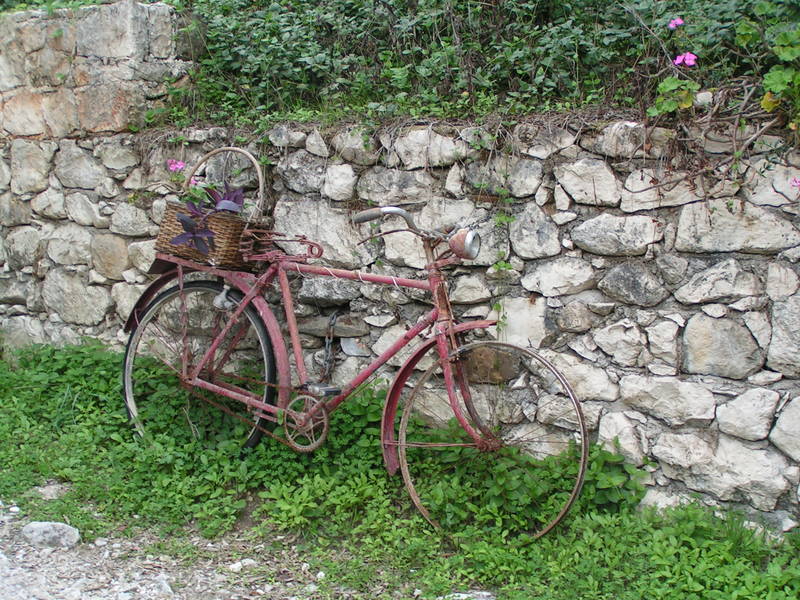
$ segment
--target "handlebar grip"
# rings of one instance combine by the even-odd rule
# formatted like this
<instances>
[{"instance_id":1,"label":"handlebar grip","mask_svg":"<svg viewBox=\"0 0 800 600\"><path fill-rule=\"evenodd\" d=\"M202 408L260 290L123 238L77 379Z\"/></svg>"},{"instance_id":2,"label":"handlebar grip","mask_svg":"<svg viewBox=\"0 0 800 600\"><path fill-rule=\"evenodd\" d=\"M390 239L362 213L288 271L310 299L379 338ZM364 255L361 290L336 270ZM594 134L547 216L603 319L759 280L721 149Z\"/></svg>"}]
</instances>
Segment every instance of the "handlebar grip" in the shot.
<instances>
[{"instance_id":1,"label":"handlebar grip","mask_svg":"<svg viewBox=\"0 0 800 600\"><path fill-rule=\"evenodd\" d=\"M384 213L382 207L373 208L361 211L355 214L352 219L353 223L358 224L373 220L382 217Z\"/></svg>"}]
</instances>

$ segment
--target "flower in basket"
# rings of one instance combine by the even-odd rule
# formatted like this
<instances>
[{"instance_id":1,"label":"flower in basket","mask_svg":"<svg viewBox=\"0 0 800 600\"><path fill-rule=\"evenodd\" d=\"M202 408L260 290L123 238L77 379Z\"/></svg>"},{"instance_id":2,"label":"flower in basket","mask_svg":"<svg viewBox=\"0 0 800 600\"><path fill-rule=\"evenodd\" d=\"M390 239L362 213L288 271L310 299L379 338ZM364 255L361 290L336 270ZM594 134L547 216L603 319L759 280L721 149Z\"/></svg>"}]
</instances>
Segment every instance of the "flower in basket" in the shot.
<instances>
[{"instance_id":1,"label":"flower in basket","mask_svg":"<svg viewBox=\"0 0 800 600\"><path fill-rule=\"evenodd\" d=\"M224 193L210 187L206 188L193 187L189 192L191 198L184 203L189 214L178 213L176 217L185 231L169 241L174 245L180 245L185 244L197 250L204 255L208 255L209 249L214 249L214 232L208 228L207 223L211 215L221 212L240 213L244 203L244 190L240 188L231 189L226 182Z\"/></svg>"}]
</instances>

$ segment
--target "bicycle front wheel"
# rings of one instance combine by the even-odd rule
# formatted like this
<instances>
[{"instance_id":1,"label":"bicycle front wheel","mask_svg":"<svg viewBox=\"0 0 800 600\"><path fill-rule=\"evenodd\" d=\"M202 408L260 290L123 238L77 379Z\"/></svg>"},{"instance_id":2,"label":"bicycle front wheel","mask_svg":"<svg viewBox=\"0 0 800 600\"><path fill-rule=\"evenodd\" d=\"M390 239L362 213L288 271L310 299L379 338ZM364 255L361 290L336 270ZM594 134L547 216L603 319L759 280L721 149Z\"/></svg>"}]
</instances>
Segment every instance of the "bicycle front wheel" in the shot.
<instances>
[{"instance_id":1,"label":"bicycle front wheel","mask_svg":"<svg viewBox=\"0 0 800 600\"><path fill-rule=\"evenodd\" d=\"M563 519L580 493L586 468L588 451L587 431L580 404L565 378L545 359L533 351L502 342L480 341L461 346L450 355L457 404L466 421L477 434L478 440L473 439L457 421L449 401L439 358L419 379L405 402L398 431L400 465L405 483L415 505L430 523L450 531L470 526L498 525L505 531L537 538L545 534Z\"/></svg>"},{"instance_id":2,"label":"bicycle front wheel","mask_svg":"<svg viewBox=\"0 0 800 600\"><path fill-rule=\"evenodd\" d=\"M223 337L219 335L232 319L234 310L243 296L233 289L223 295L223 286L215 281L192 281L168 289L158 295L145 309L127 344L123 366L123 394L129 418L135 432L142 437L168 435L180 441L201 440L210 443L232 439L246 447L255 446L262 434L261 428L271 423L262 413L220 391L214 392L187 384L187 374L193 370L215 341L220 342L200 373L200 378L218 387L272 404L275 396L276 373L271 341L261 318L252 306L247 306Z\"/></svg>"}]
</instances>

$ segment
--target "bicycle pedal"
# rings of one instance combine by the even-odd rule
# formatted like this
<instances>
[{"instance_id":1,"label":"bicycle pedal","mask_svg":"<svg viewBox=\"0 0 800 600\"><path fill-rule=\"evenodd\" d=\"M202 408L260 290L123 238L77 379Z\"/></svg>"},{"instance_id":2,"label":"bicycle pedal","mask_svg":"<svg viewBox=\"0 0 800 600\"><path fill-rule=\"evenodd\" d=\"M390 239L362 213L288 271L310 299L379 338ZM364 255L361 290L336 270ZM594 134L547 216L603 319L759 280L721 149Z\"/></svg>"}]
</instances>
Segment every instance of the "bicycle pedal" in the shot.
<instances>
[{"instance_id":1,"label":"bicycle pedal","mask_svg":"<svg viewBox=\"0 0 800 600\"><path fill-rule=\"evenodd\" d=\"M305 386L308 392L313 395L323 397L336 396L341 393L341 388L319 384L320 383L310 383Z\"/></svg>"}]
</instances>

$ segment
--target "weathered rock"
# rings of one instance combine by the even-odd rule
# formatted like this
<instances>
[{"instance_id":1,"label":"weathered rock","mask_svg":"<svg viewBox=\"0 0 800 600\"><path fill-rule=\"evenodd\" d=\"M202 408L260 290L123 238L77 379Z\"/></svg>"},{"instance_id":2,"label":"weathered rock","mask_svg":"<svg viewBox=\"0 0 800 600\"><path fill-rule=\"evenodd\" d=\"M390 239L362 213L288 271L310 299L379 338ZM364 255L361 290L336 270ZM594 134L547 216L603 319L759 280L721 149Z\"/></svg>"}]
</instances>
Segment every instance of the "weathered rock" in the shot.
<instances>
[{"instance_id":1,"label":"weathered rock","mask_svg":"<svg viewBox=\"0 0 800 600\"><path fill-rule=\"evenodd\" d=\"M748 330L734 320L726 318L717 319L703 314L696 314L687 323L683 337L683 370L689 373L707 374L736 379L743 379L760 370L764 362L764 354Z\"/></svg>"},{"instance_id":2,"label":"weathered rock","mask_svg":"<svg viewBox=\"0 0 800 600\"><path fill-rule=\"evenodd\" d=\"M677 284L681 282L685 276L688 266L688 261L682 257L671 254L667 254L657 257L656 262L660 273L664 281L669 284Z\"/></svg>"},{"instance_id":3,"label":"weathered rock","mask_svg":"<svg viewBox=\"0 0 800 600\"><path fill-rule=\"evenodd\" d=\"M326 169L326 160L301 149L294 152L279 161L276 170L289 189L301 193L320 192L324 181Z\"/></svg>"},{"instance_id":4,"label":"weathered rock","mask_svg":"<svg viewBox=\"0 0 800 600\"><path fill-rule=\"evenodd\" d=\"M54 142L40 142L18 139L14 139L11 143L11 189L13 193L18 194L36 193L44 191L49 187L49 171L53 155L58 147Z\"/></svg>"},{"instance_id":5,"label":"weathered rock","mask_svg":"<svg viewBox=\"0 0 800 600\"><path fill-rule=\"evenodd\" d=\"M31 207L34 212L42 216L53 219L62 219L66 217L67 213L65 207L64 196L63 192L54 188L49 188L31 200Z\"/></svg>"},{"instance_id":6,"label":"weathered rock","mask_svg":"<svg viewBox=\"0 0 800 600\"><path fill-rule=\"evenodd\" d=\"M797 190L791 187L790 183L793 177L797 177L798 169L787 165L777 164L767 158L755 162L745 173L743 191L748 201L757 205L779 207L790 205L796 201Z\"/></svg>"},{"instance_id":7,"label":"weathered rock","mask_svg":"<svg viewBox=\"0 0 800 600\"><path fill-rule=\"evenodd\" d=\"M323 185L321 190L323 195L334 200L341 201L345 201L351 199L354 193L357 177L353 169L350 165L344 164L342 165L332 165L328 166L325 172Z\"/></svg>"},{"instance_id":8,"label":"weathered rock","mask_svg":"<svg viewBox=\"0 0 800 600\"><path fill-rule=\"evenodd\" d=\"M580 140L582 146L593 152L616 158L653 157L658 157L662 155L666 144L675 133L662 128L654 128L648 131L642 123L627 121L618 121L606 126L597 136L587 135Z\"/></svg>"},{"instance_id":9,"label":"weathered rock","mask_svg":"<svg viewBox=\"0 0 800 600\"><path fill-rule=\"evenodd\" d=\"M92 190L102 184L107 176L106 169L86 151L82 149L72 140L62 140L59 145L59 151L56 155L54 172L64 187Z\"/></svg>"},{"instance_id":10,"label":"weathered rock","mask_svg":"<svg viewBox=\"0 0 800 600\"><path fill-rule=\"evenodd\" d=\"M663 239L663 225L655 219L645 216L617 217L607 213L603 213L597 217L588 220L572 230L571 237L574 243L582 249L592 253L601 255L624 256L640 255L645 253L649 245Z\"/></svg>"},{"instance_id":11,"label":"weathered rock","mask_svg":"<svg viewBox=\"0 0 800 600\"><path fill-rule=\"evenodd\" d=\"M268 138L273 145L284 148L287 147L300 148L304 146L308 137L304 132L292 129L285 125L277 125L267 132Z\"/></svg>"},{"instance_id":12,"label":"weathered rock","mask_svg":"<svg viewBox=\"0 0 800 600\"><path fill-rule=\"evenodd\" d=\"M358 128L353 128L338 133L332 138L331 143L334 148L341 157L346 161L365 166L377 164L379 156L379 152L373 139L364 129Z\"/></svg>"},{"instance_id":13,"label":"weathered rock","mask_svg":"<svg viewBox=\"0 0 800 600\"><path fill-rule=\"evenodd\" d=\"M617 206L620 201L620 185L614 174L604 161L585 158L578 161L557 166L554 170L555 175L559 183L576 203L598 206Z\"/></svg>"},{"instance_id":14,"label":"weathered rock","mask_svg":"<svg viewBox=\"0 0 800 600\"><path fill-rule=\"evenodd\" d=\"M682 381L673 377L657 377L634 375L627 375L620 380L620 394L623 402L645 413L663 420L670 426L693 425L700 426L709 424L715 416L715 402L713 394L706 388L700 384Z\"/></svg>"},{"instance_id":15,"label":"weathered rock","mask_svg":"<svg viewBox=\"0 0 800 600\"><path fill-rule=\"evenodd\" d=\"M25 225L31 223L31 204L19 200L9 193L5 193L0 196L0 225L6 226Z\"/></svg>"},{"instance_id":16,"label":"weathered rock","mask_svg":"<svg viewBox=\"0 0 800 600\"><path fill-rule=\"evenodd\" d=\"M717 409L717 420L721 431L730 435L747 440L760 440L766 438L770 431L775 411L780 395L776 392L761 388L755 388L745 392L726 404L720 405Z\"/></svg>"},{"instance_id":17,"label":"weathered rock","mask_svg":"<svg viewBox=\"0 0 800 600\"><path fill-rule=\"evenodd\" d=\"M668 320L664 320L645 328L649 344L648 348L652 356L657 359L661 360L668 365L677 365L677 335L679 327L675 322Z\"/></svg>"},{"instance_id":18,"label":"weathered rock","mask_svg":"<svg viewBox=\"0 0 800 600\"><path fill-rule=\"evenodd\" d=\"M629 319L624 319L595 331L593 337L598 346L606 353L610 355L615 363L624 366L636 366L639 362L640 356L645 348L646 338L637 325Z\"/></svg>"},{"instance_id":19,"label":"weathered rock","mask_svg":"<svg viewBox=\"0 0 800 600\"><path fill-rule=\"evenodd\" d=\"M777 252L800 244L800 232L790 222L759 207L735 198L727 198L692 204L681 209L675 246L678 251L699 253L710 252L738 252L765 254Z\"/></svg>"},{"instance_id":20,"label":"weathered rock","mask_svg":"<svg viewBox=\"0 0 800 600\"><path fill-rule=\"evenodd\" d=\"M80 225L101 228L106 228L110 226L111 220L107 217L101 214L98 204L94 202L84 192L78 192L67 195L65 201L65 211L70 219Z\"/></svg>"},{"instance_id":21,"label":"weathered rock","mask_svg":"<svg viewBox=\"0 0 800 600\"><path fill-rule=\"evenodd\" d=\"M797 432L800 432L800 397L796 397L786 404L782 410L774 427L769 435L770 441L795 461L800 461L800 437Z\"/></svg>"},{"instance_id":22,"label":"weathered rock","mask_svg":"<svg viewBox=\"0 0 800 600\"><path fill-rule=\"evenodd\" d=\"M546 317L547 304L545 298L504 298L499 301L500 311L493 310L489 315L488 319L500 319L500 324L496 327L498 339L526 347L538 348L553 332L553 326Z\"/></svg>"},{"instance_id":23,"label":"weathered rock","mask_svg":"<svg viewBox=\"0 0 800 600\"><path fill-rule=\"evenodd\" d=\"M657 277L651 273L649 269L640 263L624 263L614 267L608 271L598 284L599 289L613 299L629 304L644 306L655 306L669 296L669 291L665 288Z\"/></svg>"},{"instance_id":24,"label":"weathered rock","mask_svg":"<svg viewBox=\"0 0 800 600\"><path fill-rule=\"evenodd\" d=\"M11 229L6 235L4 246L6 257L6 261L9 268L16 270L20 270L37 262L40 257L40 249L41 235L39 230L33 227L26 226Z\"/></svg>"},{"instance_id":25,"label":"weathered rock","mask_svg":"<svg viewBox=\"0 0 800 600\"><path fill-rule=\"evenodd\" d=\"M91 240L91 258L94 269L106 277L113 280L123 280L122 273L130 267L131 263L128 253L128 246L126 241L123 237L111 234L96 234Z\"/></svg>"},{"instance_id":26,"label":"weathered rock","mask_svg":"<svg viewBox=\"0 0 800 600\"><path fill-rule=\"evenodd\" d=\"M787 265L777 262L770 262L767 269L766 292L770 299L774 301L784 301L800 289L800 277Z\"/></svg>"},{"instance_id":27,"label":"weathered rock","mask_svg":"<svg viewBox=\"0 0 800 600\"><path fill-rule=\"evenodd\" d=\"M132 265L139 270L143 272L147 272L155 259L155 240L149 240L145 241L131 243L128 248L128 254Z\"/></svg>"},{"instance_id":28,"label":"weathered rock","mask_svg":"<svg viewBox=\"0 0 800 600\"><path fill-rule=\"evenodd\" d=\"M540 127L530 124L523 123L516 126L514 130L514 143L519 149L521 153L543 160L560 151L575 144L576 136L568 131L557 127Z\"/></svg>"},{"instance_id":29,"label":"weathered rock","mask_svg":"<svg viewBox=\"0 0 800 600\"><path fill-rule=\"evenodd\" d=\"M147 212L131 204L125 203L120 203L116 208L112 216L110 228L112 232L134 237L152 236L156 234L158 230L148 216Z\"/></svg>"},{"instance_id":30,"label":"weathered rock","mask_svg":"<svg viewBox=\"0 0 800 600\"><path fill-rule=\"evenodd\" d=\"M570 384L578 399L583 402L588 401L611 402L617 400L619 393L619 387L609 376L607 371L591 363L569 354L554 352L550 350L542 349L541 354L552 363L565 377Z\"/></svg>"},{"instance_id":31,"label":"weathered rock","mask_svg":"<svg viewBox=\"0 0 800 600\"><path fill-rule=\"evenodd\" d=\"M693 276L689 282L675 291L674 295L677 300L684 304L692 304L710 302L731 302L742 298L761 294L763 289L757 276L742 269L738 262L733 259L721 262Z\"/></svg>"},{"instance_id":32,"label":"weathered rock","mask_svg":"<svg viewBox=\"0 0 800 600\"><path fill-rule=\"evenodd\" d=\"M594 287L596 280L594 270L590 263L578 258L564 257L538 264L529 269L521 281L523 288L550 297L577 293Z\"/></svg>"},{"instance_id":33,"label":"weathered rock","mask_svg":"<svg viewBox=\"0 0 800 600\"><path fill-rule=\"evenodd\" d=\"M800 326L800 293L796 293L784 301L773 303L772 312L772 333L767 360L767 365L772 369L791 377L800 377Z\"/></svg>"},{"instance_id":34,"label":"weathered rock","mask_svg":"<svg viewBox=\"0 0 800 600\"><path fill-rule=\"evenodd\" d=\"M405 171L380 167L373 167L362 173L356 185L356 190L359 198L383 206L397 204L406 204L410 202L419 202L430 197L437 181L425 170Z\"/></svg>"},{"instance_id":35,"label":"weathered rock","mask_svg":"<svg viewBox=\"0 0 800 600\"><path fill-rule=\"evenodd\" d=\"M490 290L487 286L482 278L476 275L459 276L455 281L455 286L450 295L450 300L455 304L477 304L489 300L492 295Z\"/></svg>"},{"instance_id":36,"label":"weathered rock","mask_svg":"<svg viewBox=\"0 0 800 600\"><path fill-rule=\"evenodd\" d=\"M394 325L383 330L380 336L373 346L372 350L377 356L388 350L390 346L403 336L406 332L406 328L402 325ZM397 367L401 366L412 354L415 348L416 344L412 341L389 360L387 364ZM426 371L436 361L435 352L428 352L424 358L415 366L416 370Z\"/></svg>"},{"instance_id":37,"label":"weathered rock","mask_svg":"<svg viewBox=\"0 0 800 600\"><path fill-rule=\"evenodd\" d=\"M314 129L306 138L305 143L305 149L310 153L327 159L330 155L330 151L326 143L318 129Z\"/></svg>"},{"instance_id":38,"label":"weathered rock","mask_svg":"<svg viewBox=\"0 0 800 600\"><path fill-rule=\"evenodd\" d=\"M94 155L99 158L101 162L106 168L119 171L123 171L138 165L141 159L129 140L121 139L117 136L99 144L94 151Z\"/></svg>"},{"instance_id":39,"label":"weathered rock","mask_svg":"<svg viewBox=\"0 0 800 600\"><path fill-rule=\"evenodd\" d=\"M535 195L543 180L544 174L541 162L533 159L521 158L516 159L505 155L498 155L485 162L472 162L467 165L465 176L467 182L475 189L485 193L502 197L512 196L518 198Z\"/></svg>"},{"instance_id":40,"label":"weathered rock","mask_svg":"<svg viewBox=\"0 0 800 600\"><path fill-rule=\"evenodd\" d=\"M110 294L105 288L97 286L87 286L79 275L69 273L61 269L54 269L47 274L43 287L43 299L48 309L60 316L63 321L82 325L95 325L101 322L113 304Z\"/></svg>"},{"instance_id":41,"label":"weathered rock","mask_svg":"<svg viewBox=\"0 0 800 600\"><path fill-rule=\"evenodd\" d=\"M29 523L22 528L21 533L30 544L41 547L58 548L70 548L76 545L80 540L80 534L77 529L64 523L52 522L39 522L35 521Z\"/></svg>"},{"instance_id":42,"label":"weathered rock","mask_svg":"<svg viewBox=\"0 0 800 600\"><path fill-rule=\"evenodd\" d=\"M360 295L360 282L329 277L316 277L310 276L303 279L302 285L297 297L300 302L323 307L346 304Z\"/></svg>"},{"instance_id":43,"label":"weathered rock","mask_svg":"<svg viewBox=\"0 0 800 600\"><path fill-rule=\"evenodd\" d=\"M400 135L395 142L393 147L406 169L412 169L427 167L433 167L448 166L474 153L466 142L438 134L429 127L415 128Z\"/></svg>"},{"instance_id":44,"label":"weathered rock","mask_svg":"<svg viewBox=\"0 0 800 600\"><path fill-rule=\"evenodd\" d=\"M702 190L698 189L697 182L689 182L685 173L667 173L650 169L640 169L631 173L626 180L621 195L620 209L626 212L633 212L681 205L696 201L701 198Z\"/></svg>"},{"instance_id":45,"label":"weathered rock","mask_svg":"<svg viewBox=\"0 0 800 600\"><path fill-rule=\"evenodd\" d=\"M771 324L768 317L763 312L745 312L742 317L747 327L761 348L766 350L769 346L771 340L772 330Z\"/></svg>"},{"instance_id":46,"label":"weathered rock","mask_svg":"<svg viewBox=\"0 0 800 600\"><path fill-rule=\"evenodd\" d=\"M356 315L344 314L337 317L334 324L333 331L333 336L341 338L359 338L368 335L370 329L365 323L363 319ZM298 319L298 329L301 333L323 338L327 336L331 318L328 316L316 316Z\"/></svg>"},{"instance_id":47,"label":"weathered rock","mask_svg":"<svg viewBox=\"0 0 800 600\"><path fill-rule=\"evenodd\" d=\"M69 223L55 229L49 239L47 247L47 256L56 263L69 265L88 264L91 256L90 249L92 237L91 233L85 229L73 223Z\"/></svg>"},{"instance_id":48,"label":"weathered rock","mask_svg":"<svg viewBox=\"0 0 800 600\"><path fill-rule=\"evenodd\" d=\"M556 319L556 323L560 329L573 333L582 333L588 331L592 327L595 320L594 314L584 302L575 301L568 304L558 312Z\"/></svg>"},{"instance_id":49,"label":"weathered rock","mask_svg":"<svg viewBox=\"0 0 800 600\"><path fill-rule=\"evenodd\" d=\"M509 226L509 236L512 247L517 255L525 259L541 258L558 255L561 250L558 227L552 221L536 204L531 202L526 204L523 210L517 214L515 219Z\"/></svg>"},{"instance_id":50,"label":"weathered rock","mask_svg":"<svg viewBox=\"0 0 800 600\"><path fill-rule=\"evenodd\" d=\"M138 285L121 282L114 284L111 288L111 297L115 305L115 311L119 318L124 321L129 317L136 303L146 288L146 285Z\"/></svg>"},{"instance_id":51,"label":"weathered rock","mask_svg":"<svg viewBox=\"0 0 800 600\"><path fill-rule=\"evenodd\" d=\"M612 412L604 415L599 422L598 443L611 452L618 452L627 459L627 461L638 466L644 464L645 452L643 448L642 439L633 422L620 412Z\"/></svg>"},{"instance_id":52,"label":"weathered rock","mask_svg":"<svg viewBox=\"0 0 800 600\"><path fill-rule=\"evenodd\" d=\"M10 188L11 176L11 170L7 162L0 158L0 192L8 190Z\"/></svg>"}]
</instances>

